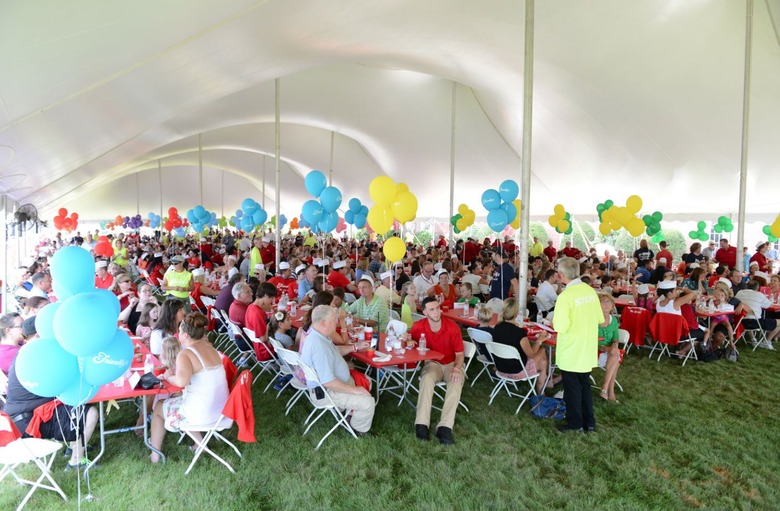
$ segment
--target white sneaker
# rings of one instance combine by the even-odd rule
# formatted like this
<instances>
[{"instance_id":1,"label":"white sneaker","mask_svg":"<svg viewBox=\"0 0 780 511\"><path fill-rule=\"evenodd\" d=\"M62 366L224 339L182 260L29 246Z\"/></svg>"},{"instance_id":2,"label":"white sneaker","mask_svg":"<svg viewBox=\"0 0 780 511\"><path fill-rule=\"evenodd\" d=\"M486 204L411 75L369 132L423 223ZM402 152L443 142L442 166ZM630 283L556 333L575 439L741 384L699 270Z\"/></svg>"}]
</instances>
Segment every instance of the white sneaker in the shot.
<instances>
[{"instance_id":1,"label":"white sneaker","mask_svg":"<svg viewBox=\"0 0 780 511\"><path fill-rule=\"evenodd\" d=\"M775 347L774 349L773 344L771 341L765 340L767 341L763 341L760 343L760 347L771 351L775 351Z\"/></svg>"}]
</instances>

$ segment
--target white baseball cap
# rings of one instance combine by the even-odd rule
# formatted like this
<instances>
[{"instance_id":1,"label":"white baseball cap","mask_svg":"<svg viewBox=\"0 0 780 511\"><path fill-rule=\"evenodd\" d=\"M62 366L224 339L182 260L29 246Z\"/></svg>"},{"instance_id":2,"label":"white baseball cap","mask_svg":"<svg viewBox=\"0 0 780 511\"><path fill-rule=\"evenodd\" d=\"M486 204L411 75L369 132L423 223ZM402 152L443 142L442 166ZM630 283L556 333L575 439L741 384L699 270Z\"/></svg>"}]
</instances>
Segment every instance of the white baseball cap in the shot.
<instances>
[{"instance_id":1,"label":"white baseball cap","mask_svg":"<svg viewBox=\"0 0 780 511\"><path fill-rule=\"evenodd\" d=\"M333 268L336 269L340 269L346 267L346 261L338 261L333 264Z\"/></svg>"},{"instance_id":2,"label":"white baseball cap","mask_svg":"<svg viewBox=\"0 0 780 511\"><path fill-rule=\"evenodd\" d=\"M392 278L393 273L390 271L385 271L387 272L383 272L380 276L380 280L384 280L388 278Z\"/></svg>"},{"instance_id":3,"label":"white baseball cap","mask_svg":"<svg viewBox=\"0 0 780 511\"><path fill-rule=\"evenodd\" d=\"M284 261L282 261L281 263L280 261L279 268L281 270L286 270L290 268L290 264L288 262Z\"/></svg>"}]
</instances>

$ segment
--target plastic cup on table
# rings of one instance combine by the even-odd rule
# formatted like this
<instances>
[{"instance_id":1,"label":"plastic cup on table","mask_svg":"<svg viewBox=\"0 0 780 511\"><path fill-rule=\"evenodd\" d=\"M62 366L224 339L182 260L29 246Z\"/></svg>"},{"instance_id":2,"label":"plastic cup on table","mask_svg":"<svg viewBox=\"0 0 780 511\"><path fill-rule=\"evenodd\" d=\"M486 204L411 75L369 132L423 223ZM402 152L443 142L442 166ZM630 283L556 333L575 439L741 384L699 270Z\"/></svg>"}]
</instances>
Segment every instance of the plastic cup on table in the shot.
<instances>
[{"instance_id":1,"label":"plastic cup on table","mask_svg":"<svg viewBox=\"0 0 780 511\"><path fill-rule=\"evenodd\" d=\"M371 346L370 346L366 349L366 353L369 358L374 358L374 357L376 354L375 348Z\"/></svg>"}]
</instances>

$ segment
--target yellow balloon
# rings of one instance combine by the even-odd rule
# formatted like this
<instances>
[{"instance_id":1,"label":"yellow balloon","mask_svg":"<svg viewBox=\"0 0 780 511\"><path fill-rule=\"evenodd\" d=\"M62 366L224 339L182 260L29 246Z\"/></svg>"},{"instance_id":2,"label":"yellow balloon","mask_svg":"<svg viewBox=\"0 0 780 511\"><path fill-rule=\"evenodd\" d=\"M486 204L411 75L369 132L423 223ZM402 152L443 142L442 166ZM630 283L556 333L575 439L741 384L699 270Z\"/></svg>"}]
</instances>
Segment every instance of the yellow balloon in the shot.
<instances>
[{"instance_id":1,"label":"yellow balloon","mask_svg":"<svg viewBox=\"0 0 780 511\"><path fill-rule=\"evenodd\" d=\"M467 209L465 213L466 214L462 214L463 219L466 220L467 224L470 225L474 223L475 219L475 213L473 210Z\"/></svg>"},{"instance_id":2,"label":"yellow balloon","mask_svg":"<svg viewBox=\"0 0 780 511\"><path fill-rule=\"evenodd\" d=\"M392 228L393 222L393 216L390 208L376 205L369 210L369 213L367 219L369 224L374 231L379 234L384 234Z\"/></svg>"},{"instance_id":3,"label":"yellow balloon","mask_svg":"<svg viewBox=\"0 0 780 511\"><path fill-rule=\"evenodd\" d=\"M548 219L548 223L551 227L555 228L557 226L558 220L559 220L557 215L551 215Z\"/></svg>"},{"instance_id":4,"label":"yellow balloon","mask_svg":"<svg viewBox=\"0 0 780 511\"><path fill-rule=\"evenodd\" d=\"M408 191L397 194L391 206L394 217L401 223L409 222L415 219L418 206L417 200L413 193Z\"/></svg>"},{"instance_id":5,"label":"yellow balloon","mask_svg":"<svg viewBox=\"0 0 780 511\"><path fill-rule=\"evenodd\" d=\"M467 214L468 209L469 210L467 205L465 204L460 204L458 208L458 213L462 215L461 216L465 218Z\"/></svg>"},{"instance_id":6,"label":"yellow balloon","mask_svg":"<svg viewBox=\"0 0 780 511\"><path fill-rule=\"evenodd\" d=\"M626 205L627 209L633 214L637 213L641 210L643 202L641 198L637 195L633 195L627 198Z\"/></svg>"},{"instance_id":7,"label":"yellow balloon","mask_svg":"<svg viewBox=\"0 0 780 511\"><path fill-rule=\"evenodd\" d=\"M371 197L377 205L384 206L390 206L396 196L397 190L395 182L389 176L378 176L371 181L369 188L369 192Z\"/></svg>"},{"instance_id":8,"label":"yellow balloon","mask_svg":"<svg viewBox=\"0 0 780 511\"><path fill-rule=\"evenodd\" d=\"M456 223L456 227L461 231L462 231L468 228L468 226L469 226L467 222L466 223L462 217L461 219L457 220Z\"/></svg>"},{"instance_id":9,"label":"yellow balloon","mask_svg":"<svg viewBox=\"0 0 780 511\"><path fill-rule=\"evenodd\" d=\"M565 209L563 205L559 204L558 204L554 206L554 211L556 215L556 216L561 217L561 218L565 216Z\"/></svg>"},{"instance_id":10,"label":"yellow balloon","mask_svg":"<svg viewBox=\"0 0 780 511\"><path fill-rule=\"evenodd\" d=\"M519 229L520 227L520 219L518 214L518 218L517 216L514 221L509 224L513 229Z\"/></svg>"},{"instance_id":11,"label":"yellow balloon","mask_svg":"<svg viewBox=\"0 0 780 511\"><path fill-rule=\"evenodd\" d=\"M602 221L605 222L609 222L613 220L616 207L614 206L613 206L603 212L602 215Z\"/></svg>"},{"instance_id":12,"label":"yellow balloon","mask_svg":"<svg viewBox=\"0 0 780 511\"><path fill-rule=\"evenodd\" d=\"M511 203L515 206L517 213L515 218L519 221L519 220L521 216L521 203L520 199L516 199ZM518 228L516 227L512 227L516 229Z\"/></svg>"},{"instance_id":13,"label":"yellow balloon","mask_svg":"<svg viewBox=\"0 0 780 511\"><path fill-rule=\"evenodd\" d=\"M402 260L406 254L406 247L403 241L399 238L395 237L391 237L385 241L383 248L383 252L387 259L392 262L396 262Z\"/></svg>"},{"instance_id":14,"label":"yellow balloon","mask_svg":"<svg viewBox=\"0 0 780 511\"><path fill-rule=\"evenodd\" d=\"M612 230L608 222L602 222L599 226L599 230L601 234L605 236L611 234Z\"/></svg>"},{"instance_id":15,"label":"yellow balloon","mask_svg":"<svg viewBox=\"0 0 780 511\"><path fill-rule=\"evenodd\" d=\"M570 226L570 222L564 219L560 221L557 225L557 230L560 232L566 232L569 228Z\"/></svg>"},{"instance_id":16,"label":"yellow balloon","mask_svg":"<svg viewBox=\"0 0 780 511\"><path fill-rule=\"evenodd\" d=\"M623 226L616 220L611 220L609 223L611 230L618 230Z\"/></svg>"},{"instance_id":17,"label":"yellow balloon","mask_svg":"<svg viewBox=\"0 0 780 511\"><path fill-rule=\"evenodd\" d=\"M409 191L408 185L402 182L396 185L396 194L398 194Z\"/></svg>"},{"instance_id":18,"label":"yellow balloon","mask_svg":"<svg viewBox=\"0 0 780 511\"><path fill-rule=\"evenodd\" d=\"M632 236L636 237L641 235L644 230L644 224L641 220L637 218L638 222L631 221L627 227L626 227L628 231Z\"/></svg>"},{"instance_id":19,"label":"yellow balloon","mask_svg":"<svg viewBox=\"0 0 780 511\"><path fill-rule=\"evenodd\" d=\"M780 220L776 220L770 227L770 231L772 235L778 238L780 238Z\"/></svg>"}]
</instances>

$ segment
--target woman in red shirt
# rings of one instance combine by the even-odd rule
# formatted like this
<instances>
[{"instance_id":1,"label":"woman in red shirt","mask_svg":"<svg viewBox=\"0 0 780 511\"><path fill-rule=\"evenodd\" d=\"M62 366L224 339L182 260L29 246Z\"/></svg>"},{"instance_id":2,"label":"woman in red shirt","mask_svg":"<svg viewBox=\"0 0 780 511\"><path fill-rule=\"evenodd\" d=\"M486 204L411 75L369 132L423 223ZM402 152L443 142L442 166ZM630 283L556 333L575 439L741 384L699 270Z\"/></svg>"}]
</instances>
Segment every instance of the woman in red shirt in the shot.
<instances>
[{"instance_id":1,"label":"woman in red shirt","mask_svg":"<svg viewBox=\"0 0 780 511\"><path fill-rule=\"evenodd\" d=\"M750 263L757 262L760 270L771 274L772 270L772 263L768 261L765 255L769 248L769 242L760 242L756 248L756 252L750 259Z\"/></svg>"},{"instance_id":2,"label":"woman in red shirt","mask_svg":"<svg viewBox=\"0 0 780 511\"><path fill-rule=\"evenodd\" d=\"M439 283L430 288L428 292L428 296L442 296L443 298L442 303L441 301L442 306L450 307L451 308L458 297L455 286L450 283L450 275L446 270L442 269L437 274Z\"/></svg>"}]
</instances>

